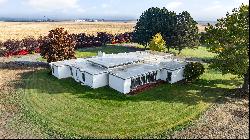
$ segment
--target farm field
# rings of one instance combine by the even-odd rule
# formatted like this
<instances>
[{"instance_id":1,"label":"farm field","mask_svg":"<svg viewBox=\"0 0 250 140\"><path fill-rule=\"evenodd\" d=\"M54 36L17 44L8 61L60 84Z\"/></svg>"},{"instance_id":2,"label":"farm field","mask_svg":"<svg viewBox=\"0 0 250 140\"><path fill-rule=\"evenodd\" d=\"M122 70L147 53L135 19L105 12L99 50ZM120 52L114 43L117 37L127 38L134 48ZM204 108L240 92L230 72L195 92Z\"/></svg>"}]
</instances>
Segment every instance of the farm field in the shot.
<instances>
[{"instance_id":1,"label":"farm field","mask_svg":"<svg viewBox=\"0 0 250 140\"><path fill-rule=\"evenodd\" d=\"M119 22L121 23L113 22L85 22L81 23L69 22L0 22L0 40L3 41L9 39L23 39L24 37L33 36L37 38L38 37L42 35L43 36L47 35L49 31L56 28L61 27L65 28L69 33L81 33L94 34L97 32L106 32L114 34L122 33L126 32L130 32L132 31L135 24L136 23L125 23Z\"/></svg>"},{"instance_id":2,"label":"farm field","mask_svg":"<svg viewBox=\"0 0 250 140\"><path fill-rule=\"evenodd\" d=\"M85 22L81 23L69 22L0 22L0 41L4 41L8 39L22 39L29 36L33 36L37 38L40 36L44 36L48 34L49 31L58 27L62 27L69 31L69 33L79 33L96 34L96 32L106 32L114 34L115 34L134 31L133 30L134 25L135 27L135 23L133 22L124 23L120 22ZM199 25L198 24L199 32L204 31L205 26Z\"/></svg>"}]
</instances>

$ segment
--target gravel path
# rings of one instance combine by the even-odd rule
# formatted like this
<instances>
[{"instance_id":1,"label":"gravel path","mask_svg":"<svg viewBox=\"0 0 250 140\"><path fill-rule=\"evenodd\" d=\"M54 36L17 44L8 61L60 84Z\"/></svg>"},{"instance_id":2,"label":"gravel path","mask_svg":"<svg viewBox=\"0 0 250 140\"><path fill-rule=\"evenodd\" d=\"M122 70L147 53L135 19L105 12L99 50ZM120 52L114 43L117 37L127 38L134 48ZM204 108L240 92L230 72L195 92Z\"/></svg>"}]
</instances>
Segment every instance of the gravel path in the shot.
<instances>
[{"instance_id":1,"label":"gravel path","mask_svg":"<svg viewBox=\"0 0 250 140\"><path fill-rule=\"evenodd\" d=\"M226 97L226 98L221 100L216 103L207 111L205 113L200 119L195 122L195 125L188 128L182 131L176 132L171 136L171 138L186 139L249 139L249 100L245 99Z\"/></svg>"}]
</instances>

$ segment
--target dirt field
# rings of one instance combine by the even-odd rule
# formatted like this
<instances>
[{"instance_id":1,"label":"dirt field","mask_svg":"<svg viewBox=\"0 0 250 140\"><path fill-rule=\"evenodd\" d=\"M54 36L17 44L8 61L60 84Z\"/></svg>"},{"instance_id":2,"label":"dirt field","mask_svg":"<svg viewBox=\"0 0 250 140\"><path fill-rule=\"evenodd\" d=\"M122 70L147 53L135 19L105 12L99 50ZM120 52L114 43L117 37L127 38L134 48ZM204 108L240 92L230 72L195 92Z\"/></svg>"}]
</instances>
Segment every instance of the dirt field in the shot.
<instances>
[{"instance_id":1,"label":"dirt field","mask_svg":"<svg viewBox=\"0 0 250 140\"><path fill-rule=\"evenodd\" d=\"M58 27L62 27L69 31L71 33L83 33L94 34L97 32L106 32L114 34L128 32L133 31L133 27L135 26L135 22L128 23L124 23L120 22L121 23L115 22L85 22L81 23L69 22L0 22L0 41L4 41L8 39L22 39L25 37L31 36L38 37L42 35L47 35L50 30ZM199 29L199 31L204 31L205 26L198 25Z\"/></svg>"}]
</instances>

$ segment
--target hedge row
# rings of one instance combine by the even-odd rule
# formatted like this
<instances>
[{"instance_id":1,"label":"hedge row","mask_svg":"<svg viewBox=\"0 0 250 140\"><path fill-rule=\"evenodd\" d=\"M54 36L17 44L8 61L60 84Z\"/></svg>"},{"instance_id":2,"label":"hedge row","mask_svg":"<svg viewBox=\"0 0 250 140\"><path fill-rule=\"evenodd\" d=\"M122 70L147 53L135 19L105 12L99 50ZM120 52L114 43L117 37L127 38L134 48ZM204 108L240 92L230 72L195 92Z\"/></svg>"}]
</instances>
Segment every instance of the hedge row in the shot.
<instances>
[{"instance_id":1,"label":"hedge row","mask_svg":"<svg viewBox=\"0 0 250 140\"><path fill-rule=\"evenodd\" d=\"M0 56L4 56L21 55L25 55L31 53L38 53L40 52L39 48L40 44L41 46L40 39L36 39L33 37L28 37L21 40L10 39L4 42L0 43Z\"/></svg>"},{"instance_id":2,"label":"hedge row","mask_svg":"<svg viewBox=\"0 0 250 140\"><path fill-rule=\"evenodd\" d=\"M92 35L88 35L84 33L76 34L70 34L70 35L73 39L75 42L75 49L81 48L92 47L96 47L112 43L112 44L123 43L127 43L132 41L132 33L126 33L114 35L106 33L107 32L98 32L96 36ZM20 55L24 55L32 53L38 53L40 52L39 48L42 44L44 42L43 39L47 37L41 37L38 39L33 38L35 37L28 37L21 40L10 39L4 42L0 42L0 56L5 56Z\"/></svg>"}]
</instances>

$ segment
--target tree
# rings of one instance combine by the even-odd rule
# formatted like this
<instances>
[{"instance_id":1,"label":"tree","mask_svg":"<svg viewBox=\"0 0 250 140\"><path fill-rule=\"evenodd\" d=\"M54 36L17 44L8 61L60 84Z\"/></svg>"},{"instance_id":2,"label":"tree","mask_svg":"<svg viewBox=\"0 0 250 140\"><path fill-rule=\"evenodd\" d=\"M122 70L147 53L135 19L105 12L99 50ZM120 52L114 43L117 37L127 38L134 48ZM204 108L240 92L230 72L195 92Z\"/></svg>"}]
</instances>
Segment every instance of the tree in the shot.
<instances>
[{"instance_id":1,"label":"tree","mask_svg":"<svg viewBox=\"0 0 250 140\"><path fill-rule=\"evenodd\" d=\"M186 47L194 47L198 45L199 43L199 37L197 23L191 16L187 11L184 11L178 15L177 16L177 23L174 29L175 29L174 34L174 40L173 38L174 44L174 48L177 49L178 49L180 55L181 50L185 48Z\"/></svg>"},{"instance_id":2,"label":"tree","mask_svg":"<svg viewBox=\"0 0 250 140\"><path fill-rule=\"evenodd\" d=\"M165 47L166 43L163 38L161 34L159 33L157 33L150 42L149 46L150 50L157 51L161 52L165 50Z\"/></svg>"},{"instance_id":3,"label":"tree","mask_svg":"<svg viewBox=\"0 0 250 140\"><path fill-rule=\"evenodd\" d=\"M63 30L65 29L63 28L56 28L56 29L49 31L49 32L48 36L47 36L42 39L41 40L41 44L40 48L41 52L41 56L46 59L47 59L47 62L52 62L65 60L70 59L74 59L75 57L75 49L74 51L75 46L75 42L72 35L68 34L68 32Z\"/></svg>"},{"instance_id":4,"label":"tree","mask_svg":"<svg viewBox=\"0 0 250 140\"><path fill-rule=\"evenodd\" d=\"M175 26L177 20L176 18L176 14L173 12L168 11L166 8L162 8L162 9L156 7L152 7L145 11L140 17L140 18L136 24L135 29L133 35L133 40L138 43L145 46L146 47L150 41L152 37L153 36L158 33L161 32L163 36L164 40L168 40L168 45L166 46L171 46L172 41L173 29Z\"/></svg>"},{"instance_id":5,"label":"tree","mask_svg":"<svg viewBox=\"0 0 250 140\"><path fill-rule=\"evenodd\" d=\"M249 93L249 50L249 6L243 4L238 8L233 9L231 14L227 13L225 18L217 19L218 23L214 26L209 25L209 27L205 29L207 33L206 32L205 42L211 51L219 54L215 58L213 62L211 63L211 67L220 70L224 74L231 73L239 76L244 78L244 83L242 88L245 92Z\"/></svg>"},{"instance_id":6,"label":"tree","mask_svg":"<svg viewBox=\"0 0 250 140\"><path fill-rule=\"evenodd\" d=\"M191 62L189 63L185 66L184 73L185 80L188 82L192 82L198 79L205 71L205 69L203 65L201 64L203 63L197 62Z\"/></svg>"}]
</instances>

